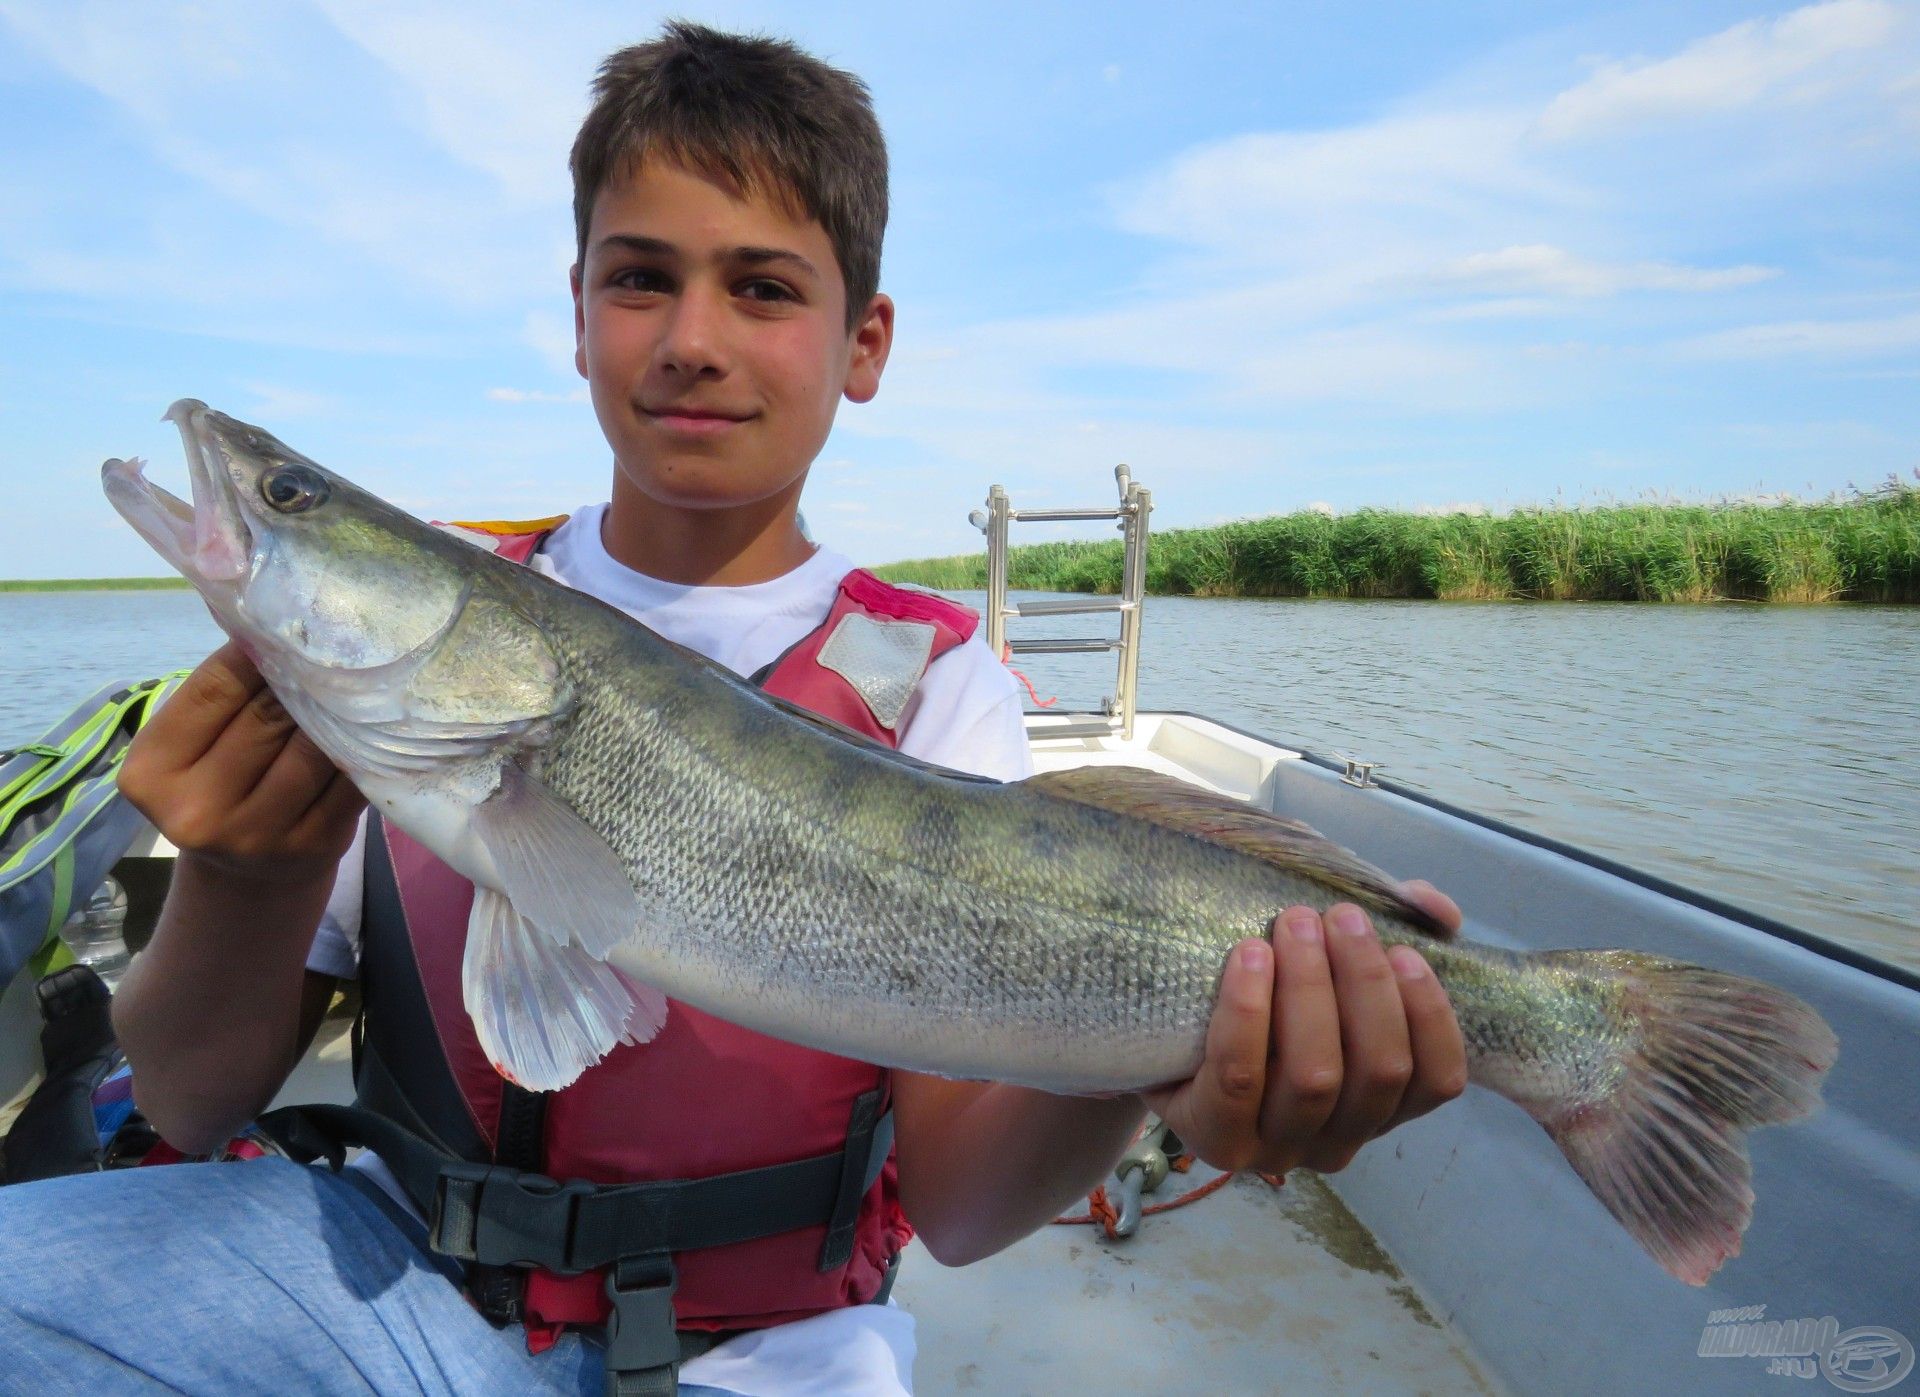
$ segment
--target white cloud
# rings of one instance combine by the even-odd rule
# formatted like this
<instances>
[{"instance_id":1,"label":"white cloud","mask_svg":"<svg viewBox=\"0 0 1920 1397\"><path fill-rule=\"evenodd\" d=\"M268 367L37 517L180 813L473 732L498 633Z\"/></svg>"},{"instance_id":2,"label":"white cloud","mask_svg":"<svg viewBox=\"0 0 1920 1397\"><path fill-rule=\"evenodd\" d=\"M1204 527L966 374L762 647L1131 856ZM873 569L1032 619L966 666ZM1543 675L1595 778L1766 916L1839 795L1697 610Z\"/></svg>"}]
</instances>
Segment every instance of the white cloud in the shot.
<instances>
[{"instance_id":1,"label":"white cloud","mask_svg":"<svg viewBox=\"0 0 1920 1397\"><path fill-rule=\"evenodd\" d=\"M1398 115L1342 129L1310 132L1266 132L1238 136L1192 149L1152 175L1117 188L1112 196L1117 222L1125 230L1227 253L1241 261L1279 264L1351 255L1356 248L1403 248L1462 228L1483 229L1517 206L1558 203L1577 197L1574 188L1528 162L1520 146L1527 122L1523 112L1467 110Z\"/></svg>"},{"instance_id":2,"label":"white cloud","mask_svg":"<svg viewBox=\"0 0 1920 1397\"><path fill-rule=\"evenodd\" d=\"M253 397L253 401L240 410L240 415L252 420L270 422L293 418L317 416L338 411L343 401L334 395L260 382L248 382L242 385Z\"/></svg>"},{"instance_id":3,"label":"white cloud","mask_svg":"<svg viewBox=\"0 0 1920 1397\"><path fill-rule=\"evenodd\" d=\"M551 204L571 197L565 157L588 103L581 39L562 6L545 11L538 25L502 28L480 7L414 3L401 7L362 0L316 0L332 25L385 66L405 89L425 131L457 159L492 176L508 199L523 205Z\"/></svg>"},{"instance_id":4,"label":"white cloud","mask_svg":"<svg viewBox=\"0 0 1920 1397\"><path fill-rule=\"evenodd\" d=\"M1751 325L1691 338L1676 347L1681 354L1690 357L1725 359L1767 358L1807 354L1840 357L1868 356L1920 349L1920 312L1890 317L1841 320L1809 320Z\"/></svg>"},{"instance_id":5,"label":"white cloud","mask_svg":"<svg viewBox=\"0 0 1920 1397\"><path fill-rule=\"evenodd\" d=\"M528 404L584 403L588 400L588 393L585 387L566 392L515 389L510 387L493 387L486 390L486 397L492 401L513 404Z\"/></svg>"},{"instance_id":6,"label":"white cloud","mask_svg":"<svg viewBox=\"0 0 1920 1397\"><path fill-rule=\"evenodd\" d=\"M1779 269L1750 264L1721 268L1702 268L1657 261L1606 263L1580 257L1562 248L1544 244L1527 244L1471 255L1452 264L1443 274L1459 282L1494 291L1512 293L1544 293L1585 297L1608 296L1635 290L1706 292L1750 285L1779 276Z\"/></svg>"},{"instance_id":7,"label":"white cloud","mask_svg":"<svg viewBox=\"0 0 1920 1397\"><path fill-rule=\"evenodd\" d=\"M1247 129L1273 90L1156 91L1154 49L1076 50L1072 101L1098 91L1103 142L1185 99L1196 141L1148 165L1124 136L1087 164L1122 177L1093 188L1073 161L945 163L928 180L910 120L891 123L900 178L890 267L913 269L885 391L871 408L847 408L816 478L818 518L883 556L946 551L990 479L1004 479L1023 503L1079 504L1105 496L1117 460L1160 489L1164 518L1318 497L1350 508L1385 488L1446 500L1499 499L1501 469L1556 470L1618 422L1623 469L1644 469L1674 399L1694 432L1738 373L1689 371L1681 359L1783 359L1823 393L1846 377L1907 373L1920 324L1887 287L1915 284L1907 206L1920 165L1920 75L1912 3L1840 0L1580 68L1551 54L1564 29L1531 36L1526 64L1501 56L1450 82L1415 35L1393 71L1429 71L1438 85L1392 96L1368 77L1332 96L1301 89L1293 129ZM605 446L582 402L563 273L572 250L564 157L594 59L651 25L625 8L328 0L288 8L224 0L176 5L0 0L20 72L45 86L75 130L1 151L0 290L38 289L67 327L111 324L126 342L101 354L154 366L93 391L100 401L226 392L259 418L310 417L324 460L363 461L388 487L421 495L445 488L464 514L540 514L605 491ZM303 361L203 344L208 386L149 386L181 369L176 340L147 330L230 334L335 352ZM981 193L1032 214L1011 251L969 244L942 215ZM840 47L878 75L883 118L926 70L924 51L901 57L884 27ZM1006 271L1009 284L1052 298L991 314L970 291ZM807 14L784 26L830 53L846 27ZM1012 97L1022 123L1056 121L1044 83ZM125 171L103 176L89 159L101 137L124 145ZM391 375L367 369L381 350L434 356ZM46 410L10 385L10 422ZM1687 391L1647 394L1655 374ZM325 411L319 389L356 408ZM1712 469L1708 451L1675 470Z\"/></svg>"},{"instance_id":8,"label":"white cloud","mask_svg":"<svg viewBox=\"0 0 1920 1397\"><path fill-rule=\"evenodd\" d=\"M130 125L159 161L214 196L287 230L288 252L314 240L353 251L445 303L463 307L495 306L543 292L530 273L552 213L566 209L566 182L536 186L525 167L482 139L484 131L468 110L456 121L447 93L466 59L475 86L499 79L498 54L446 41L452 60L420 69L421 86L410 85L348 46L346 36L311 11L213 0L186 8L77 4L51 9L8 2L0 12L53 65L132 117ZM498 97L502 126L525 120L539 136L551 125L537 114L554 103L528 73ZM394 111L424 108L423 133L445 142L466 131L468 166L446 162L422 139L409 139ZM212 217L233 222L231 211L214 204ZM420 50L429 47L411 31L403 37Z\"/></svg>"},{"instance_id":9,"label":"white cloud","mask_svg":"<svg viewBox=\"0 0 1920 1397\"><path fill-rule=\"evenodd\" d=\"M1538 133L1550 139L1592 135L1661 119L1737 110L1766 101L1795 102L1823 96L1831 85L1858 81L1856 69L1911 25L1911 13L1885 0L1830 0L1771 19L1749 20L1695 42L1668 58L1605 62L1586 80L1558 95L1539 116Z\"/></svg>"}]
</instances>

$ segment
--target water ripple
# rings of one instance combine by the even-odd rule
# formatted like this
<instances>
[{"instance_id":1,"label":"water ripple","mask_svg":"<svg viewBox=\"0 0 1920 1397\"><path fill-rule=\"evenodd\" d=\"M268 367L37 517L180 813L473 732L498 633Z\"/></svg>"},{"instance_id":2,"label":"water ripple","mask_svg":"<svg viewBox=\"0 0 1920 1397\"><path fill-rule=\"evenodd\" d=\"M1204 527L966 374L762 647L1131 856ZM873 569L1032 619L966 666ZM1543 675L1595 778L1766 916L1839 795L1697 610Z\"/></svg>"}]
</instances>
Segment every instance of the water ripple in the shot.
<instances>
[{"instance_id":1,"label":"water ripple","mask_svg":"<svg viewBox=\"0 0 1920 1397\"><path fill-rule=\"evenodd\" d=\"M1920 871L1920 609L1887 607L1636 606L1584 603L1543 605L1153 598L1146 607L1139 693L1143 707L1192 710L1316 752L1348 752L1387 764L1389 776L1452 802L1553 836L1920 969ZM1022 662L1042 691L1086 707L1112 688L1111 659L1035 655ZM1014 636L1060 633L1059 622L1012 622Z\"/></svg>"}]
</instances>

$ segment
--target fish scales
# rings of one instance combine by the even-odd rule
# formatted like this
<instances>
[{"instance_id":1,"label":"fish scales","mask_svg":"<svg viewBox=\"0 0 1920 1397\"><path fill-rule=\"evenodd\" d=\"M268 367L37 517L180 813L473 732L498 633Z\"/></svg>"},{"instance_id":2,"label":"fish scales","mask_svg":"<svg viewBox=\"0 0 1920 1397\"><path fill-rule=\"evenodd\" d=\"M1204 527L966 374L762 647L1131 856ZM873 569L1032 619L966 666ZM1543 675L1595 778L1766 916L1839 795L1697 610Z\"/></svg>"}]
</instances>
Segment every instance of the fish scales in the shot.
<instances>
[{"instance_id":1,"label":"fish scales","mask_svg":"<svg viewBox=\"0 0 1920 1397\"><path fill-rule=\"evenodd\" d=\"M798 722L720 681L697 686L653 661L620 628L554 625L578 707L542 770L623 857L637 887L675 890L671 920L680 931L640 973L682 998L760 996L789 1038L813 1043L853 995L874 1006L893 1005L853 1047L888 1046L900 1064L953 1071L955 1048L930 1030L944 1021L1001 1038L1004 1057L975 1046L962 1057L968 1072L1036 1085L1111 1090L1139 1084L1144 1063L1172 1080L1195 1067L1223 956L1288 904L1331 905L1325 886L1212 844L1096 811L1070 822L1056 804L1021 811L972 783L937 778L847 745L795 744L779 728ZM1527 1064L1560 1060L1552 1046L1569 1023L1606 1031L1598 997L1523 973L1515 956L1498 976L1481 973L1486 955L1449 956L1428 937L1383 915L1381 937L1459 962L1450 979L1468 1050L1480 1058ZM1033 1049L1095 1040L1111 1045L1118 1071L1113 1079L1089 1081L1084 1066L1064 1080L1032 1060ZM650 705L620 702L597 675L635 672L656 676L668 693ZM702 828L705 847L647 839L648 829ZM755 917L771 951L742 952L737 928ZM900 1060L903 1032L927 1043L931 1061ZM1050 851L1044 862L1006 856L1039 843ZM941 974L942 967L983 966L984 975Z\"/></svg>"},{"instance_id":2,"label":"fish scales","mask_svg":"<svg viewBox=\"0 0 1920 1397\"><path fill-rule=\"evenodd\" d=\"M1741 977L1643 954L1595 949L1522 954L1431 936L1431 921L1385 876L1306 828L1147 773L1114 768L1055 772L1005 786L925 767L814 722L597 602L431 529L248 425L186 400L170 409L187 451L193 507L146 482L138 462L107 461L102 480L115 508L201 591L219 622L246 644L290 714L386 815L476 885L462 985L481 1042L508 1075L540 1090L561 1088L620 1041L644 1040L670 1011L660 992L766 1033L887 1065L1079 1092L1126 1090L1182 1078L1199 1062L1226 955L1285 906L1361 902L1388 943L1414 946L1444 985L1467 1042L1470 1077L1533 1115L1612 1215L1672 1274L1698 1285L1739 1248L1753 1205L1745 1131L1811 1111L1838 1046L1818 1015L1790 995Z\"/></svg>"}]
</instances>

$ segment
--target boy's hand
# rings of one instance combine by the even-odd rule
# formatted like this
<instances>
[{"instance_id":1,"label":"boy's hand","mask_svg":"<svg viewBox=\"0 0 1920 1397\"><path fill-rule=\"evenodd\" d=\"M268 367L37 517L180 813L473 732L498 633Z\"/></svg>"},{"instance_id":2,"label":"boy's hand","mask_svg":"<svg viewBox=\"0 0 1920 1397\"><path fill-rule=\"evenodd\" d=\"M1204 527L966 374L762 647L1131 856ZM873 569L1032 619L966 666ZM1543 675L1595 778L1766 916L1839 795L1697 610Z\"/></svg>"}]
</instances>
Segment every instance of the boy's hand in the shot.
<instances>
[{"instance_id":1,"label":"boy's hand","mask_svg":"<svg viewBox=\"0 0 1920 1397\"><path fill-rule=\"evenodd\" d=\"M232 876L288 885L330 874L351 842L364 801L355 787L298 728L237 644L230 641L197 667L131 743L118 779L120 792L184 853L211 862Z\"/></svg>"},{"instance_id":2,"label":"boy's hand","mask_svg":"<svg viewBox=\"0 0 1920 1397\"><path fill-rule=\"evenodd\" d=\"M1409 947L1384 948L1364 911L1341 903L1323 917L1307 906L1290 908L1273 923L1271 942L1249 939L1229 959L1200 1070L1188 1082L1143 1093L1146 1102L1198 1156L1219 1168L1284 1172L1300 1165L1326 1173L1344 1168L1365 1142L1460 1095L1467 1081L1464 1043L1447 996L1423 958ZM1409 882L1403 891L1454 932L1462 921L1458 906L1427 883Z\"/></svg>"}]
</instances>

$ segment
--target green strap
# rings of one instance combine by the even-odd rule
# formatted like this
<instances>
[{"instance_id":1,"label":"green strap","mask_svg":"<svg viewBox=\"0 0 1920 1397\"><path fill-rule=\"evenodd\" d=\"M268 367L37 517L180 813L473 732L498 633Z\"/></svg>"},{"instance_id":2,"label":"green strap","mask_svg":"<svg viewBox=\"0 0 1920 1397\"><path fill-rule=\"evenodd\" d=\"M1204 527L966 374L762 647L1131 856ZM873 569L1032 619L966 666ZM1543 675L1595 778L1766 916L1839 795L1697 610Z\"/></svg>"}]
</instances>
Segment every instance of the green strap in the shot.
<instances>
[{"instance_id":1,"label":"green strap","mask_svg":"<svg viewBox=\"0 0 1920 1397\"><path fill-rule=\"evenodd\" d=\"M63 939L56 935L49 938L28 962L27 972L36 979L41 979L76 962L76 958Z\"/></svg>"},{"instance_id":2,"label":"green strap","mask_svg":"<svg viewBox=\"0 0 1920 1397\"><path fill-rule=\"evenodd\" d=\"M71 910L75 858L72 841L67 841L56 851L52 865L53 884L49 918L46 930L47 935L55 935L66 920Z\"/></svg>"}]
</instances>

